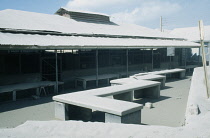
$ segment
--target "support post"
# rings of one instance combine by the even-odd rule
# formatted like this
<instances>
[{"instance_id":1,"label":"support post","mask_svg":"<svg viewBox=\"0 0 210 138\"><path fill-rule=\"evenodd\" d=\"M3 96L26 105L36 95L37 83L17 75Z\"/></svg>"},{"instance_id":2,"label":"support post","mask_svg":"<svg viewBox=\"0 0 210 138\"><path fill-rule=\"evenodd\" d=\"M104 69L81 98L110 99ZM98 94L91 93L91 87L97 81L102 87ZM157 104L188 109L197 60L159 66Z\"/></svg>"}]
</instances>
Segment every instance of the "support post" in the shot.
<instances>
[{"instance_id":1,"label":"support post","mask_svg":"<svg viewBox=\"0 0 210 138\"><path fill-rule=\"evenodd\" d=\"M152 47L152 64L151 69L153 72L153 52L154 52Z\"/></svg>"},{"instance_id":2,"label":"support post","mask_svg":"<svg viewBox=\"0 0 210 138\"><path fill-rule=\"evenodd\" d=\"M98 87L98 49L96 49L96 87Z\"/></svg>"},{"instance_id":3,"label":"support post","mask_svg":"<svg viewBox=\"0 0 210 138\"><path fill-rule=\"evenodd\" d=\"M58 65L57 54L57 50L55 50L55 58L56 62L55 60L56 66L56 70L55 68L56 72L56 87L55 92L57 95L58 91Z\"/></svg>"},{"instance_id":4,"label":"support post","mask_svg":"<svg viewBox=\"0 0 210 138\"><path fill-rule=\"evenodd\" d=\"M186 70L186 65L187 55L187 51L186 47L184 51L185 53L185 68Z\"/></svg>"},{"instance_id":5,"label":"support post","mask_svg":"<svg viewBox=\"0 0 210 138\"><path fill-rule=\"evenodd\" d=\"M105 123L117 123L132 124L141 124L141 110L137 111L136 111L129 114L120 116L108 113L105 113Z\"/></svg>"},{"instance_id":6,"label":"support post","mask_svg":"<svg viewBox=\"0 0 210 138\"><path fill-rule=\"evenodd\" d=\"M16 101L16 91L11 92L14 94L12 94L13 96L13 101Z\"/></svg>"},{"instance_id":7,"label":"support post","mask_svg":"<svg viewBox=\"0 0 210 138\"><path fill-rule=\"evenodd\" d=\"M172 67L171 60L171 55L170 58L170 65L169 69L173 68Z\"/></svg>"},{"instance_id":8,"label":"support post","mask_svg":"<svg viewBox=\"0 0 210 138\"><path fill-rule=\"evenodd\" d=\"M126 75L128 78L128 61L129 63L128 58L128 49L126 49Z\"/></svg>"},{"instance_id":9,"label":"support post","mask_svg":"<svg viewBox=\"0 0 210 138\"><path fill-rule=\"evenodd\" d=\"M39 67L40 71L40 78L42 81L42 62L41 53L39 53L39 58L40 64L39 62L40 69Z\"/></svg>"},{"instance_id":10,"label":"support post","mask_svg":"<svg viewBox=\"0 0 210 138\"><path fill-rule=\"evenodd\" d=\"M162 16L160 16L160 30L162 33Z\"/></svg>"},{"instance_id":11,"label":"support post","mask_svg":"<svg viewBox=\"0 0 210 138\"><path fill-rule=\"evenodd\" d=\"M206 87L207 98L209 98L210 92L209 81L206 65L206 60L204 48L204 33L203 26L203 22L201 19L199 22L200 37L201 45L202 54L202 58L204 73Z\"/></svg>"}]
</instances>

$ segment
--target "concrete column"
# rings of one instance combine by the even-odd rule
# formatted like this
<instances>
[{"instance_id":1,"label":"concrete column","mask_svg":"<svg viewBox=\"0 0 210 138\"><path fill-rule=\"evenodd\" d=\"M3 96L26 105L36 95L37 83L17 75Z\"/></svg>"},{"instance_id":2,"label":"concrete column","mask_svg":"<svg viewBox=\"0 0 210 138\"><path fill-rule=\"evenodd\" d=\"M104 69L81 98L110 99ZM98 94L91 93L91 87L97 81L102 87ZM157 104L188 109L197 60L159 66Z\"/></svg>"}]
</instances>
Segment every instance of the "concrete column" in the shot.
<instances>
[{"instance_id":1,"label":"concrete column","mask_svg":"<svg viewBox=\"0 0 210 138\"><path fill-rule=\"evenodd\" d=\"M86 86L87 84L86 80L81 81L83 82L83 89L86 89L88 87Z\"/></svg>"},{"instance_id":2,"label":"concrete column","mask_svg":"<svg viewBox=\"0 0 210 138\"><path fill-rule=\"evenodd\" d=\"M96 85L98 88L98 49L96 49Z\"/></svg>"},{"instance_id":3,"label":"concrete column","mask_svg":"<svg viewBox=\"0 0 210 138\"><path fill-rule=\"evenodd\" d=\"M68 119L71 120L78 120L87 121L91 121L92 117L92 109L90 109L86 108L73 105L68 105Z\"/></svg>"},{"instance_id":4,"label":"concrete column","mask_svg":"<svg viewBox=\"0 0 210 138\"><path fill-rule=\"evenodd\" d=\"M90 121L92 118L92 110L90 109L85 108L72 105L64 104L66 103L55 102L55 117L56 119L65 121L66 120L75 120Z\"/></svg>"},{"instance_id":5,"label":"concrete column","mask_svg":"<svg viewBox=\"0 0 210 138\"><path fill-rule=\"evenodd\" d=\"M185 72L187 71L184 71L179 73L180 74L179 77L181 79L185 78Z\"/></svg>"},{"instance_id":6,"label":"concrete column","mask_svg":"<svg viewBox=\"0 0 210 138\"><path fill-rule=\"evenodd\" d=\"M147 98L159 98L160 96L160 85L156 85L158 86L154 86L152 87L139 90L135 90L134 94L134 98L138 98L137 99L146 97Z\"/></svg>"},{"instance_id":7,"label":"concrete column","mask_svg":"<svg viewBox=\"0 0 210 138\"><path fill-rule=\"evenodd\" d=\"M153 72L153 67L154 69L153 64L154 64L153 61L153 52L154 52L152 47L152 64L151 68Z\"/></svg>"},{"instance_id":8,"label":"concrete column","mask_svg":"<svg viewBox=\"0 0 210 138\"><path fill-rule=\"evenodd\" d=\"M16 101L16 91L11 92L13 93L13 101Z\"/></svg>"},{"instance_id":9,"label":"concrete column","mask_svg":"<svg viewBox=\"0 0 210 138\"><path fill-rule=\"evenodd\" d=\"M42 81L42 62L41 53L39 53L39 57L40 65L39 63L40 69L40 78Z\"/></svg>"},{"instance_id":10,"label":"concrete column","mask_svg":"<svg viewBox=\"0 0 210 138\"><path fill-rule=\"evenodd\" d=\"M126 101L132 101L133 100L133 96L132 92L125 92L125 93L114 95L113 96L114 99Z\"/></svg>"},{"instance_id":11,"label":"concrete column","mask_svg":"<svg viewBox=\"0 0 210 138\"><path fill-rule=\"evenodd\" d=\"M161 83L160 88L164 88L165 86L165 84L166 78L162 78L164 79L153 80L156 81L157 81Z\"/></svg>"},{"instance_id":12,"label":"concrete column","mask_svg":"<svg viewBox=\"0 0 210 138\"><path fill-rule=\"evenodd\" d=\"M186 47L184 51L185 53L185 70L187 65L186 64L187 56L187 52L185 51L187 51Z\"/></svg>"},{"instance_id":13,"label":"concrete column","mask_svg":"<svg viewBox=\"0 0 210 138\"><path fill-rule=\"evenodd\" d=\"M58 102L54 102L55 108L55 117L56 119L66 121L64 120L69 120L68 111L68 105L63 103Z\"/></svg>"},{"instance_id":14,"label":"concrete column","mask_svg":"<svg viewBox=\"0 0 210 138\"><path fill-rule=\"evenodd\" d=\"M162 78L161 84L161 88L164 88L165 87L166 77L163 79Z\"/></svg>"},{"instance_id":15,"label":"concrete column","mask_svg":"<svg viewBox=\"0 0 210 138\"><path fill-rule=\"evenodd\" d=\"M128 67L129 69L128 65L129 67L128 63L129 65L128 61L129 63L128 59L129 61L128 56L128 49L126 49L126 76L128 77L129 76L128 71Z\"/></svg>"},{"instance_id":16,"label":"concrete column","mask_svg":"<svg viewBox=\"0 0 210 138\"><path fill-rule=\"evenodd\" d=\"M40 96L40 88L36 88L36 95L39 96Z\"/></svg>"},{"instance_id":17,"label":"concrete column","mask_svg":"<svg viewBox=\"0 0 210 138\"><path fill-rule=\"evenodd\" d=\"M112 114L106 113L105 114L105 123L118 123L133 124L140 124L141 122L141 110L134 112L126 115L120 116Z\"/></svg>"},{"instance_id":18,"label":"concrete column","mask_svg":"<svg viewBox=\"0 0 210 138\"><path fill-rule=\"evenodd\" d=\"M56 88L55 92L57 95L58 91L58 67L57 54L57 50L55 50L55 57L56 63L55 61L56 65Z\"/></svg>"},{"instance_id":19,"label":"concrete column","mask_svg":"<svg viewBox=\"0 0 210 138\"><path fill-rule=\"evenodd\" d=\"M151 87L143 90L144 96L150 98L159 98L160 96L160 85L152 87Z\"/></svg>"}]
</instances>

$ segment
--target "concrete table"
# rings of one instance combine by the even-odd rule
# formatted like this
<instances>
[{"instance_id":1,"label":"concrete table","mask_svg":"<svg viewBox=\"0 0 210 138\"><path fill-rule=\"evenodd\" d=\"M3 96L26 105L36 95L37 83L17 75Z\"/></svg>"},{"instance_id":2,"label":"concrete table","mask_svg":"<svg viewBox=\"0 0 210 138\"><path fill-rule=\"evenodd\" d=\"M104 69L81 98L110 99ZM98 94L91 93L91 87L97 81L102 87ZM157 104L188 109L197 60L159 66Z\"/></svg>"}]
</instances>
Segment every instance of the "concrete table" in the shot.
<instances>
[{"instance_id":1,"label":"concrete table","mask_svg":"<svg viewBox=\"0 0 210 138\"><path fill-rule=\"evenodd\" d=\"M179 68L175 69L165 70L150 72L147 73L152 74L162 75L173 74L178 74L178 78L182 79L183 77L184 79L186 70L184 69L180 69Z\"/></svg>"},{"instance_id":2,"label":"concrete table","mask_svg":"<svg viewBox=\"0 0 210 138\"><path fill-rule=\"evenodd\" d=\"M138 80L149 80L161 82L161 88L164 88L165 87L166 77L166 76L161 75L149 74L147 75L133 76L130 78L134 78Z\"/></svg>"},{"instance_id":3,"label":"concrete table","mask_svg":"<svg viewBox=\"0 0 210 138\"><path fill-rule=\"evenodd\" d=\"M161 88L165 87L165 85L166 77L161 75L147 74L148 75L143 75L137 76L139 75L133 76L128 77L130 78L126 78L111 80L110 82L112 86L115 85L121 85L131 83L138 82L140 80L148 80L161 82Z\"/></svg>"},{"instance_id":4,"label":"concrete table","mask_svg":"<svg viewBox=\"0 0 210 138\"><path fill-rule=\"evenodd\" d=\"M56 86L56 82L50 81L42 81L38 82L24 83L14 84L2 86L0 86L0 93L11 92L13 93L13 101L16 101L16 91L18 91L30 89L36 89L36 94L38 97L43 89L44 93L46 93L44 87L51 86L55 87L54 88L54 92L55 94ZM58 85L60 85L64 84L64 82L59 82Z\"/></svg>"},{"instance_id":5,"label":"concrete table","mask_svg":"<svg viewBox=\"0 0 210 138\"><path fill-rule=\"evenodd\" d=\"M96 76L94 75L90 75L92 76L85 76L79 77L75 79L75 87L79 86L78 85L79 80L81 82L82 82L83 89L86 89L87 85L87 82L90 81L96 81ZM110 79L115 78L119 78L119 75L117 74L103 74L98 76L98 80L107 80L107 84L109 84Z\"/></svg>"}]
</instances>

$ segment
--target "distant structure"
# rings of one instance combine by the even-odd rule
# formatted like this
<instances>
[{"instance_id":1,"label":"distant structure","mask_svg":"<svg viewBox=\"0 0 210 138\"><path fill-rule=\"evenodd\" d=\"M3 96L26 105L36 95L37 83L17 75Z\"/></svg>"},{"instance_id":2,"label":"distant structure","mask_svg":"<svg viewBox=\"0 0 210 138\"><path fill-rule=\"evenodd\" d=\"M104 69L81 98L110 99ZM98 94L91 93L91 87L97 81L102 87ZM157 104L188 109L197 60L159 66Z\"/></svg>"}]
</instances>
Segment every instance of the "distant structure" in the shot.
<instances>
[{"instance_id":1,"label":"distant structure","mask_svg":"<svg viewBox=\"0 0 210 138\"><path fill-rule=\"evenodd\" d=\"M199 27L189 27L185 28L177 28L171 31L170 34L172 35L181 37L187 39L189 41L197 43L200 43L200 36ZM207 55L207 59L209 62L210 58L210 26L204 26L204 44L208 47L206 47L205 51ZM200 52L199 53L200 55Z\"/></svg>"},{"instance_id":2,"label":"distant structure","mask_svg":"<svg viewBox=\"0 0 210 138\"><path fill-rule=\"evenodd\" d=\"M76 11L68 10L65 8L60 8L55 14L69 18L77 21L84 22L96 23L105 24L114 24L114 23L110 21L110 17L107 15L99 13L88 12L80 11Z\"/></svg>"},{"instance_id":3,"label":"distant structure","mask_svg":"<svg viewBox=\"0 0 210 138\"><path fill-rule=\"evenodd\" d=\"M177 28L171 31L170 34L173 35L181 37L187 39L189 41L195 42L198 43L200 42L199 28L197 27L188 27L186 28ZM204 34L205 44L210 46L210 26L204 26Z\"/></svg>"}]
</instances>

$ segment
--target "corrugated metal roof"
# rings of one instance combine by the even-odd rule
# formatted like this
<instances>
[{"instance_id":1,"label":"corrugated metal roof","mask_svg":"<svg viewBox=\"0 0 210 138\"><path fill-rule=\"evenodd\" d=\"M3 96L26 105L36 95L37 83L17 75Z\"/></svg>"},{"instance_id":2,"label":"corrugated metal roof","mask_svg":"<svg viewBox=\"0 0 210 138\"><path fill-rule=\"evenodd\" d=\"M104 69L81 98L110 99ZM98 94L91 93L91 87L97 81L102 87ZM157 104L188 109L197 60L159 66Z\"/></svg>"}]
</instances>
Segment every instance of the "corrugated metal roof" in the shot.
<instances>
[{"instance_id":1,"label":"corrugated metal roof","mask_svg":"<svg viewBox=\"0 0 210 138\"><path fill-rule=\"evenodd\" d=\"M105 49L109 48L107 49L134 48L154 48L175 47L181 47L179 48L186 47L198 47L201 45L191 42L185 41L169 40L147 39L141 39L123 38L119 38L97 37L93 37L71 36L55 36L51 35L23 34L1 33L0 34L0 49L54 49Z\"/></svg>"}]
</instances>

